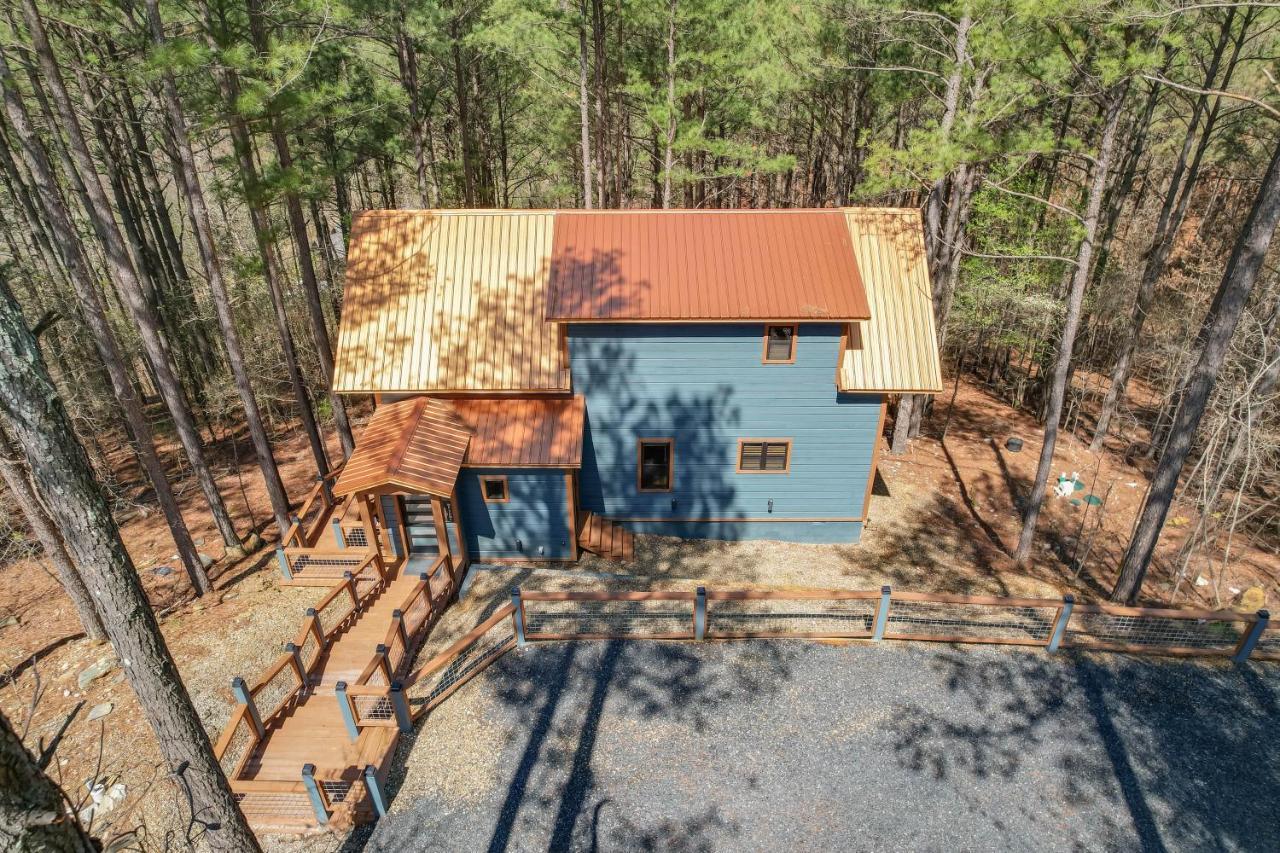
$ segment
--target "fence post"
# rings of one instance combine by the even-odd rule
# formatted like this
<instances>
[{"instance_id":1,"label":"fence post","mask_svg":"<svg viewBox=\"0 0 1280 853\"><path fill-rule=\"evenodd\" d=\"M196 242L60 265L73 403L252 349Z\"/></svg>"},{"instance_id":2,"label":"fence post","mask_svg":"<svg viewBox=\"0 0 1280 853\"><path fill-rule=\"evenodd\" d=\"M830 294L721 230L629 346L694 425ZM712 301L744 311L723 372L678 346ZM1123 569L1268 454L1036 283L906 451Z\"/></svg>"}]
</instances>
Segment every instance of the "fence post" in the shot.
<instances>
[{"instance_id":1,"label":"fence post","mask_svg":"<svg viewBox=\"0 0 1280 853\"><path fill-rule=\"evenodd\" d=\"M308 617L313 618L319 644L322 650L326 647L327 641L325 634L326 629L317 615L315 608L309 607L305 609L304 617Z\"/></svg>"},{"instance_id":2,"label":"fence post","mask_svg":"<svg viewBox=\"0 0 1280 853\"><path fill-rule=\"evenodd\" d=\"M246 705L251 721L259 738L265 737L265 730L255 702L243 678L239 677L232 677L232 689L237 701Z\"/></svg>"},{"instance_id":3,"label":"fence post","mask_svg":"<svg viewBox=\"0 0 1280 853\"><path fill-rule=\"evenodd\" d=\"M288 558L283 547L276 547L276 553L278 564L283 576L286 581L294 579L289 563Z\"/></svg>"},{"instance_id":4,"label":"fence post","mask_svg":"<svg viewBox=\"0 0 1280 853\"><path fill-rule=\"evenodd\" d=\"M349 571L343 571L343 577L347 591L352 603L353 612L359 610L359 598L355 590L354 577L353 573Z\"/></svg>"},{"instance_id":5,"label":"fence post","mask_svg":"<svg viewBox=\"0 0 1280 853\"><path fill-rule=\"evenodd\" d=\"M1257 621L1253 623L1249 630L1242 638L1232 658L1234 663L1243 663L1248 660L1262 633L1267 628L1269 621L1269 610L1257 610Z\"/></svg>"},{"instance_id":6,"label":"fence post","mask_svg":"<svg viewBox=\"0 0 1280 853\"><path fill-rule=\"evenodd\" d=\"M367 764L364 769L365 786L367 790L378 817L385 817L387 813L387 804L376 775L376 768L371 764Z\"/></svg>"},{"instance_id":7,"label":"fence post","mask_svg":"<svg viewBox=\"0 0 1280 853\"><path fill-rule=\"evenodd\" d=\"M315 768L314 764L308 763L303 766L301 775L303 783L306 788L318 823L322 825L326 824L329 817L324 798L314 777Z\"/></svg>"},{"instance_id":8,"label":"fence post","mask_svg":"<svg viewBox=\"0 0 1280 853\"><path fill-rule=\"evenodd\" d=\"M881 586L881 595L876 612L872 640L877 641L882 640L884 635L891 602L891 587L887 585Z\"/></svg>"},{"instance_id":9,"label":"fence post","mask_svg":"<svg viewBox=\"0 0 1280 853\"><path fill-rule=\"evenodd\" d=\"M392 620L397 626L399 636L407 654L408 646L408 638L404 623L403 612L398 609L392 610Z\"/></svg>"},{"instance_id":10,"label":"fence post","mask_svg":"<svg viewBox=\"0 0 1280 853\"><path fill-rule=\"evenodd\" d=\"M347 682L340 681L335 684L335 693L349 737L353 741L358 740L359 730L356 723L351 701L347 694Z\"/></svg>"},{"instance_id":11,"label":"fence post","mask_svg":"<svg viewBox=\"0 0 1280 853\"><path fill-rule=\"evenodd\" d=\"M403 684L399 681L393 681L390 686L389 694L396 717L399 729L403 733L411 733L413 729L413 723L406 697L403 691Z\"/></svg>"},{"instance_id":12,"label":"fence post","mask_svg":"<svg viewBox=\"0 0 1280 853\"><path fill-rule=\"evenodd\" d=\"M337 549L345 549L345 542L341 527L340 520L336 518L331 520L331 527Z\"/></svg>"},{"instance_id":13,"label":"fence post","mask_svg":"<svg viewBox=\"0 0 1280 853\"><path fill-rule=\"evenodd\" d=\"M524 614L521 597L521 592L519 586L512 590L513 619L516 637L517 647L523 648L527 642L525 631Z\"/></svg>"},{"instance_id":14,"label":"fence post","mask_svg":"<svg viewBox=\"0 0 1280 853\"><path fill-rule=\"evenodd\" d=\"M286 642L284 646L285 651L291 654L295 667L296 674L297 673L302 686L305 690L307 683L308 672L301 658L301 654L297 645L292 642Z\"/></svg>"},{"instance_id":15,"label":"fence post","mask_svg":"<svg viewBox=\"0 0 1280 853\"><path fill-rule=\"evenodd\" d=\"M1063 597L1063 602L1061 607L1046 650L1051 653L1057 652L1065 635L1066 630L1074 605L1074 596L1066 593Z\"/></svg>"},{"instance_id":16,"label":"fence post","mask_svg":"<svg viewBox=\"0 0 1280 853\"><path fill-rule=\"evenodd\" d=\"M696 640L701 640L705 639L706 620L706 588L701 586L696 588L695 598L694 621L694 631Z\"/></svg>"}]
</instances>

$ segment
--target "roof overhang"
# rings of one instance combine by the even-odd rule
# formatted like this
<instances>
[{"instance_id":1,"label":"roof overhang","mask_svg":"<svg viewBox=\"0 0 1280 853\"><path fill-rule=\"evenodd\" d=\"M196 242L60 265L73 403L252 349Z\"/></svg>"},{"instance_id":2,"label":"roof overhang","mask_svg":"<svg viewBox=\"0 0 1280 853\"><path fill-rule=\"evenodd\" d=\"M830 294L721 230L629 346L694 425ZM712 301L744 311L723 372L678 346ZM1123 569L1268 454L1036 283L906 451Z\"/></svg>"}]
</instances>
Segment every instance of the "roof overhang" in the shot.
<instances>
[{"instance_id":1,"label":"roof overhang","mask_svg":"<svg viewBox=\"0 0 1280 853\"><path fill-rule=\"evenodd\" d=\"M427 494L446 498L451 495L471 438L471 431L447 402L425 397L414 397L379 406L358 437L356 447L333 487L334 495L342 496L363 492L402 492L410 494Z\"/></svg>"}]
</instances>

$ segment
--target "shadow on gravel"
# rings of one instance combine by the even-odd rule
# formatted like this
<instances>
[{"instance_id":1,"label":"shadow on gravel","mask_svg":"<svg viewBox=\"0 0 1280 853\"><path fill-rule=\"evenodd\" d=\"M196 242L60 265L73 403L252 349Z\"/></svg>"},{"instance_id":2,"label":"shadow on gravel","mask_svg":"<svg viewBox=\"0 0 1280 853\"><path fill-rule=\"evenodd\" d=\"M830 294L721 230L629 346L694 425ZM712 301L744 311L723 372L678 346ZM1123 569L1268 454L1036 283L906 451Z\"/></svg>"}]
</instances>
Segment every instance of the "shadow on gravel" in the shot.
<instances>
[{"instance_id":1,"label":"shadow on gravel","mask_svg":"<svg viewBox=\"0 0 1280 853\"><path fill-rule=\"evenodd\" d=\"M949 690L932 708L912 703L900 707L890 728L897 761L903 768L962 789L967 781L1020 778L1028 752L1052 742L1059 756L1058 779L1018 791L1019 807L1051 820L1057 815L1091 811L1109 825L1096 827L1109 849L1264 849L1280 809L1280 749L1277 687L1252 668L1108 656L1104 662L1084 654L1058 659L1028 655L999 660L978 659L957 650L935 656L930 664ZM1129 821L1112 821L1092 807L1102 801L1116 804Z\"/></svg>"}]
</instances>

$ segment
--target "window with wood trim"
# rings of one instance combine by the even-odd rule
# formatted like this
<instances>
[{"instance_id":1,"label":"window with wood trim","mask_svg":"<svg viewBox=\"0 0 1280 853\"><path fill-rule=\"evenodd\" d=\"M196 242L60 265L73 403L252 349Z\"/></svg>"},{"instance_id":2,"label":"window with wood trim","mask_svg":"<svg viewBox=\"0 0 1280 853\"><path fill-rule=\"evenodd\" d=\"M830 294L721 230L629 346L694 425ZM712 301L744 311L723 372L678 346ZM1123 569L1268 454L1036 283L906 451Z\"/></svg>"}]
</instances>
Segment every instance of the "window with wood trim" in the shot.
<instances>
[{"instance_id":1,"label":"window with wood trim","mask_svg":"<svg viewBox=\"0 0 1280 853\"><path fill-rule=\"evenodd\" d=\"M791 445L790 439L739 439L737 472L742 473L785 473L789 471Z\"/></svg>"},{"instance_id":2,"label":"window with wood trim","mask_svg":"<svg viewBox=\"0 0 1280 853\"><path fill-rule=\"evenodd\" d=\"M486 503L504 503L509 501L508 479L504 476L487 476L480 478L480 482L483 498Z\"/></svg>"},{"instance_id":3,"label":"window with wood trim","mask_svg":"<svg viewBox=\"0 0 1280 853\"><path fill-rule=\"evenodd\" d=\"M797 332L797 325L769 325L765 327L763 362L769 364L794 363L795 355Z\"/></svg>"},{"instance_id":4,"label":"window with wood trim","mask_svg":"<svg viewBox=\"0 0 1280 853\"><path fill-rule=\"evenodd\" d=\"M672 490L674 453L672 439L639 439L637 446L637 467L638 489L642 492L666 492Z\"/></svg>"}]
</instances>

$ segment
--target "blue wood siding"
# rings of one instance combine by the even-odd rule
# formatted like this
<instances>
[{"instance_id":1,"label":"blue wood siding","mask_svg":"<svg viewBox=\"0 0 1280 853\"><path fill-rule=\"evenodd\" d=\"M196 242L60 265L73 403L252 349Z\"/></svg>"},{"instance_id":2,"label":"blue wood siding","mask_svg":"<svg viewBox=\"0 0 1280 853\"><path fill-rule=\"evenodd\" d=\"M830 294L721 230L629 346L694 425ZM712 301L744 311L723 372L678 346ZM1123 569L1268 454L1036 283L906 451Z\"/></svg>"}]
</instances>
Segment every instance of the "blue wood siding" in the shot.
<instances>
[{"instance_id":1,"label":"blue wood siding","mask_svg":"<svg viewBox=\"0 0 1280 853\"><path fill-rule=\"evenodd\" d=\"M835 379L841 329L838 324L804 324L799 327L794 364L761 364L764 324L574 324L567 327L574 392L585 395L587 420L580 486L580 505L610 518L646 520L628 523L634 530L706 538L775 538L799 541L856 541L862 526L849 521L816 525L801 518L861 519L882 400L880 395L838 394ZM674 438L674 489L663 493L640 493L637 482L636 458L638 438ZM739 438L791 438L790 472L777 474L736 473ZM693 525L680 519L728 519Z\"/></svg>"},{"instance_id":2,"label":"blue wood siding","mask_svg":"<svg viewBox=\"0 0 1280 853\"><path fill-rule=\"evenodd\" d=\"M458 505L454 510L459 513L471 558L482 561L486 558L568 559L571 555L568 498L565 481L565 471L561 469L495 468L463 468L460 472L457 491ZM480 478L488 476L507 476L509 501L505 503L485 503L480 486Z\"/></svg>"}]
</instances>

